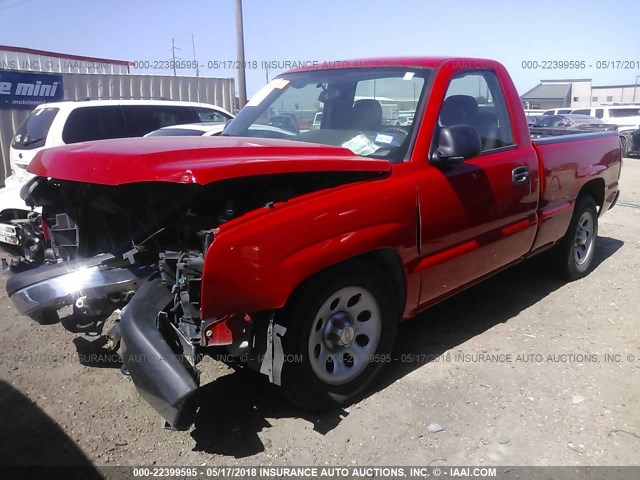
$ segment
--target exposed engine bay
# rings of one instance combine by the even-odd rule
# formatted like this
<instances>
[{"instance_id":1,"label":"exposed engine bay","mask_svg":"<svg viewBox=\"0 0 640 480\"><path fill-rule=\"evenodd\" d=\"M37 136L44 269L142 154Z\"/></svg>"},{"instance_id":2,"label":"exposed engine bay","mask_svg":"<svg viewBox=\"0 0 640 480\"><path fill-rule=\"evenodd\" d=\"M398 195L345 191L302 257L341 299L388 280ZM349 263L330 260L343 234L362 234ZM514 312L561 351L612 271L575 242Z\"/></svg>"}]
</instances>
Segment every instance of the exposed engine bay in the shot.
<instances>
[{"instance_id":1,"label":"exposed engine bay","mask_svg":"<svg viewBox=\"0 0 640 480\"><path fill-rule=\"evenodd\" d=\"M335 173L331 172L277 175L231 179L206 185L154 182L110 186L63 181L41 178L34 179L23 193L27 205L41 205L43 209L42 217L51 234L53 248L57 256L65 260L91 257L103 253L124 256L133 249L138 249L141 261L157 261L159 252L166 250L177 251L204 250L207 235L213 229L252 210L272 207L276 204L307 193L363 179L372 175L357 172Z\"/></svg>"},{"instance_id":2,"label":"exposed engine bay","mask_svg":"<svg viewBox=\"0 0 640 480\"><path fill-rule=\"evenodd\" d=\"M184 281L188 283L188 291L181 294L193 300L182 302L182 317L193 319L197 324L200 281L186 280L200 276L205 254L214 237L214 230L250 211L277 208L277 204L311 192L370 178L377 174L358 172L323 172L273 175L229 179L205 185L162 182L146 182L114 186L84 183L36 177L23 188L22 195L28 206L42 206L42 224L57 262L14 275L7 284L7 290L20 312L46 324L57 320L57 310L71 304L75 313L90 320L108 317L115 309L126 305L142 282L154 272L160 272L167 288L182 291Z\"/></svg>"}]
</instances>

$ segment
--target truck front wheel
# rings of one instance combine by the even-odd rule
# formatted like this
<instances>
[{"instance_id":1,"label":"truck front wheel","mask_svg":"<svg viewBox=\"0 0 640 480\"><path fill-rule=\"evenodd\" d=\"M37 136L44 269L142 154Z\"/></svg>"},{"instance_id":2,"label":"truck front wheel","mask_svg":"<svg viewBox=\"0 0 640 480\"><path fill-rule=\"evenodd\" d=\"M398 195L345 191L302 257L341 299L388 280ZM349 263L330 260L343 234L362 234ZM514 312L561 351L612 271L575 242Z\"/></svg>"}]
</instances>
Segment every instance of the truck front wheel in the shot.
<instances>
[{"instance_id":1,"label":"truck front wheel","mask_svg":"<svg viewBox=\"0 0 640 480\"><path fill-rule=\"evenodd\" d=\"M281 340L284 359L282 366L281 387L286 397L299 406L311 410L326 410L352 402L372 383L384 365L390 361L399 317L393 293L394 289L384 272L367 263L359 262L323 272L308 282L291 300L287 306L276 318L276 323L283 325L287 329Z\"/></svg>"},{"instance_id":2,"label":"truck front wheel","mask_svg":"<svg viewBox=\"0 0 640 480\"><path fill-rule=\"evenodd\" d=\"M583 277L589 273L593 265L598 229L598 215L595 202L591 196L580 196L576 202L573 215L569 226L566 235L557 247L558 265L561 274L569 280L575 280Z\"/></svg>"}]
</instances>

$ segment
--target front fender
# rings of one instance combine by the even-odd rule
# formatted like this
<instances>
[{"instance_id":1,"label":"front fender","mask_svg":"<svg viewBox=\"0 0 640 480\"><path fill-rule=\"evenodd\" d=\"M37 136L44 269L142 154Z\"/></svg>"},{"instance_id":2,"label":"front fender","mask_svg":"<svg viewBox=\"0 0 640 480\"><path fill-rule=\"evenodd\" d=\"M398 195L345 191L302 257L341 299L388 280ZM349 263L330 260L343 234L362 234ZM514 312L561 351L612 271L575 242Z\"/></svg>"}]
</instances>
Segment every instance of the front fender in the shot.
<instances>
[{"instance_id":1,"label":"front fender","mask_svg":"<svg viewBox=\"0 0 640 480\"><path fill-rule=\"evenodd\" d=\"M206 254L203 274L201 304L202 318L206 319L234 313L280 309L298 285L317 272L359 255L382 248L390 248L398 253L403 264L415 258L416 228L416 212L415 187L411 184L403 184L402 180L390 178L373 182L365 182L302 201L295 201L279 206L227 230L221 228Z\"/></svg>"}]
</instances>

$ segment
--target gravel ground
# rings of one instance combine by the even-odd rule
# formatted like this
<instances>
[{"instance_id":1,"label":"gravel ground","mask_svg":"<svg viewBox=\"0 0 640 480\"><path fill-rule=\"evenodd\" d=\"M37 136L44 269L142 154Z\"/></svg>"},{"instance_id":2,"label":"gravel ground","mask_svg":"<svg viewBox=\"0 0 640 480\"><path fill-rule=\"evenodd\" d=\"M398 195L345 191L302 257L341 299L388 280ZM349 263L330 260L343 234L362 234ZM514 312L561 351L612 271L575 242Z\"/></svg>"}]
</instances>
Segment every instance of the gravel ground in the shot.
<instances>
[{"instance_id":1,"label":"gravel ground","mask_svg":"<svg viewBox=\"0 0 640 480\"><path fill-rule=\"evenodd\" d=\"M638 332L640 245L640 160L626 159L623 169L622 196L618 206L601 220L596 269L586 278L568 285L549 277L544 258L536 259L511 269L401 325L394 362L388 366L375 390L360 402L341 411L319 416L307 414L280 399L258 374L234 371L212 360L203 361L203 402L193 429L184 433L163 429L156 413L138 396L129 378L121 374L118 362L80 363L78 352L101 352L98 338L69 333L60 323L44 327L16 314L4 291L7 272L0 277L0 444L0 465L428 465L640 465L640 336Z\"/></svg>"}]
</instances>

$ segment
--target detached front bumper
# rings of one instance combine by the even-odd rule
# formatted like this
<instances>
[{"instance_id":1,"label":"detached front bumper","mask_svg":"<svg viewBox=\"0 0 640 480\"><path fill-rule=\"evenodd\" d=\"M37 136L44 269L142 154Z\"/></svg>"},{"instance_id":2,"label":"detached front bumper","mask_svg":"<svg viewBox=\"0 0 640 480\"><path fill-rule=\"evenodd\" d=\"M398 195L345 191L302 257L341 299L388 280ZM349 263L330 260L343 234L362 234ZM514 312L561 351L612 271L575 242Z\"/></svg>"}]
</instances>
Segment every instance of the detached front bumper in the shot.
<instances>
[{"instance_id":1,"label":"detached front bumper","mask_svg":"<svg viewBox=\"0 0 640 480\"><path fill-rule=\"evenodd\" d=\"M180 358L171 348L168 342L173 341L164 337L171 328L169 325L158 325L159 319L158 313L166 308L173 300L173 296L160 279L152 279L143 284L123 311L121 319L121 354L125 365L139 393L171 426L177 429L187 429L193 422L197 407L198 382L192 369L188 367L184 358Z\"/></svg>"},{"instance_id":2,"label":"detached front bumper","mask_svg":"<svg viewBox=\"0 0 640 480\"><path fill-rule=\"evenodd\" d=\"M72 305L78 297L84 296L99 300L106 299L110 296L136 290L138 286L151 272L151 268L147 266L126 268L111 268L107 264L114 257L108 253L88 259L63 262L51 265L44 265L40 267L13 275L6 283L6 291L20 314L36 318L44 312L51 311L55 312L66 305Z\"/></svg>"}]
</instances>

